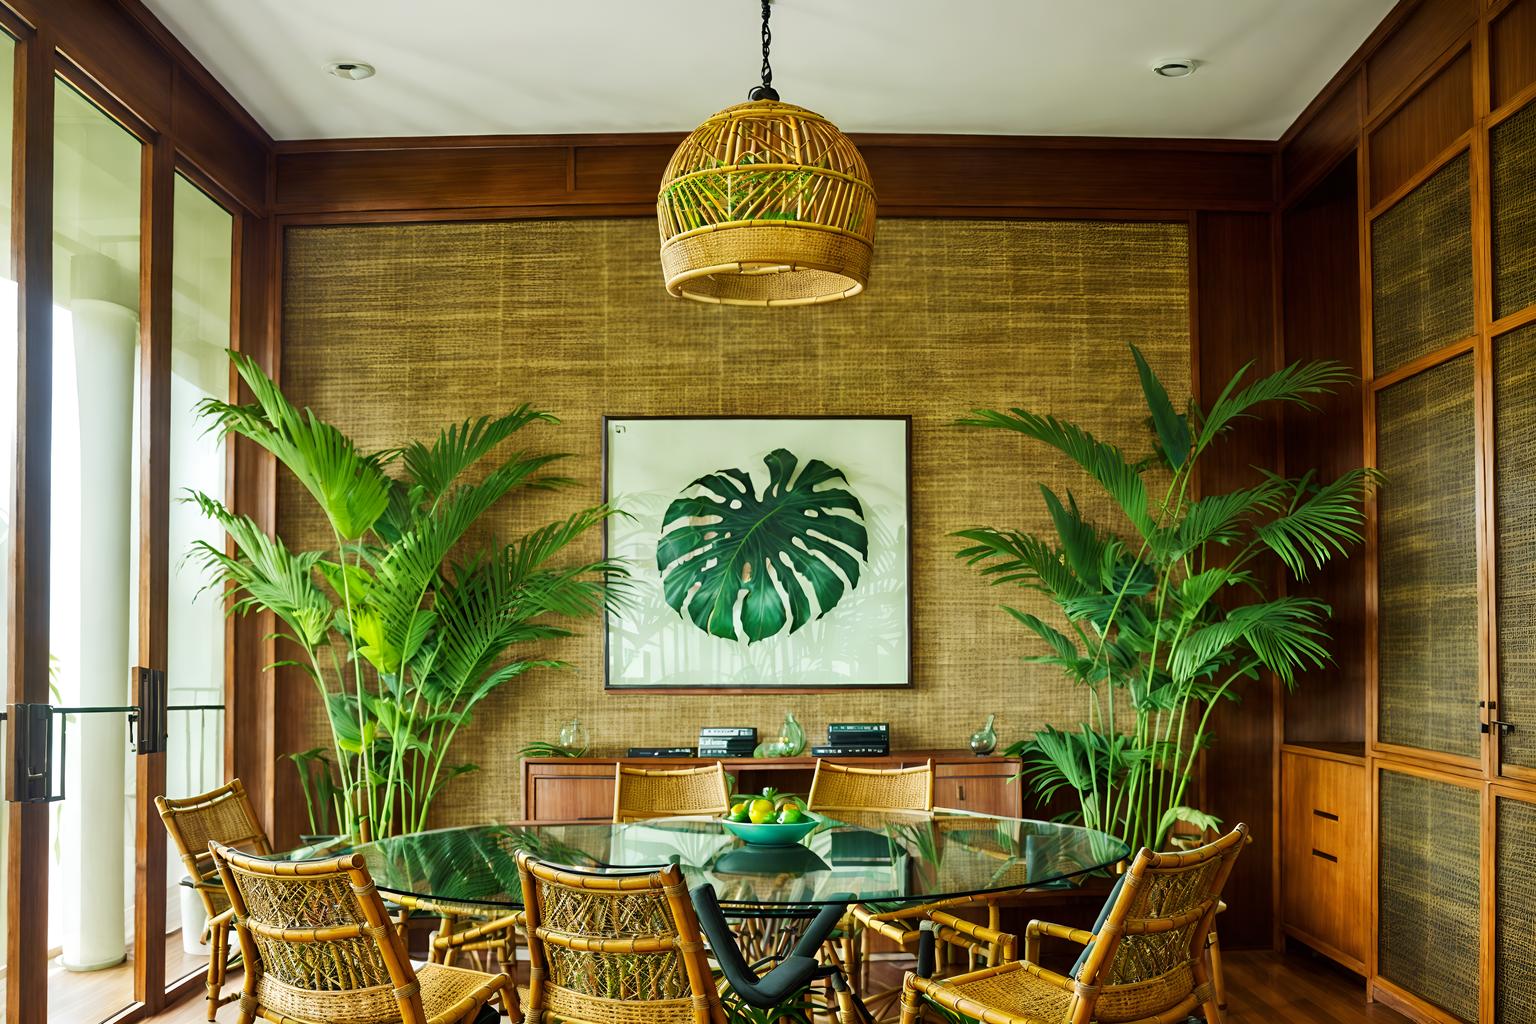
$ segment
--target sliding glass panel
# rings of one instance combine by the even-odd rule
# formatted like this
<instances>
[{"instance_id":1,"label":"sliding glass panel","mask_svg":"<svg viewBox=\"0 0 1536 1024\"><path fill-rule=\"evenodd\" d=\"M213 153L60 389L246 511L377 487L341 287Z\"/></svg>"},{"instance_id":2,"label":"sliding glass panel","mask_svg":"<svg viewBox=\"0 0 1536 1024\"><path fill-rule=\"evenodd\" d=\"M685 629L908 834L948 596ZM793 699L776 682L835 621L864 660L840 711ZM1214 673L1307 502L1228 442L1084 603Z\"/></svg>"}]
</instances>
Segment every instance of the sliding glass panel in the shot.
<instances>
[{"instance_id":1,"label":"sliding glass panel","mask_svg":"<svg viewBox=\"0 0 1536 1024\"><path fill-rule=\"evenodd\" d=\"M174 195L169 544L168 647L167 679L169 691L166 796L185 797L207 792L224 782L224 712L225 644L225 623L220 593L205 589L206 574L192 553L198 541L224 547L222 532L187 499L195 491L223 501L226 487L226 449L222 434L207 432L197 415L197 403L208 397L228 397L230 368L227 353L230 336L233 217L185 178L177 176ZM168 885L167 890L167 980L206 970L206 948L199 940L206 914L197 893L180 883L188 874L174 845L162 831L151 839L167 842Z\"/></svg>"},{"instance_id":2,"label":"sliding glass panel","mask_svg":"<svg viewBox=\"0 0 1536 1024\"><path fill-rule=\"evenodd\" d=\"M62 716L65 800L55 806L49 900L49 1020L75 1023L101 1020L133 1001L133 972L126 959L133 939L135 850L133 757L126 714L119 710L131 701L130 669L136 659L138 571L139 283L142 143L61 80L56 86L54 170L54 334L52 445L50 646L55 705L78 709Z\"/></svg>"},{"instance_id":3,"label":"sliding glass panel","mask_svg":"<svg viewBox=\"0 0 1536 1024\"><path fill-rule=\"evenodd\" d=\"M1379 604L1378 645L1379 703L1378 738L1383 742L1474 758L1481 751L1478 626L1473 359L1469 353L1390 386L1377 395L1377 464L1387 477L1378 498Z\"/></svg>"},{"instance_id":4,"label":"sliding glass panel","mask_svg":"<svg viewBox=\"0 0 1536 1024\"><path fill-rule=\"evenodd\" d=\"M17 398L17 291L10 244L0 245L0 575L0 609L0 666L9 664L8 635L11 554L10 503L13 494L18 413ZM0 238L11 239L13 107L16 41L0 32ZM9 877L8 815L4 804L0 802L0 883ZM0 943L0 1023L5 1020L7 969L5 944ZM0 889L0 937L9 934L8 901ZM4 744L4 730L0 728L0 771L9 771L9 757Z\"/></svg>"}]
</instances>

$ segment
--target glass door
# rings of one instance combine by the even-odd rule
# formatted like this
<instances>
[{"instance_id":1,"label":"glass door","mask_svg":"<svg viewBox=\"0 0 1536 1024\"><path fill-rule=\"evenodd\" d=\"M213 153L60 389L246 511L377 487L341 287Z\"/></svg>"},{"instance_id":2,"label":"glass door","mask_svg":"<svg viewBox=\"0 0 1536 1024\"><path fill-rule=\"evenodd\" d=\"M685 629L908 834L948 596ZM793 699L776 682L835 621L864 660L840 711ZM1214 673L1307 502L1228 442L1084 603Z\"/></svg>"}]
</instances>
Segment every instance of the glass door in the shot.
<instances>
[{"instance_id":1,"label":"glass door","mask_svg":"<svg viewBox=\"0 0 1536 1024\"><path fill-rule=\"evenodd\" d=\"M139 477L141 437L140 274L144 144L68 83L56 80L54 100L53 291L49 647L54 746L48 875L48 1020L82 1022L103 1020L135 1003L134 927L141 918L136 906L137 745L133 727L148 724L134 711L142 609Z\"/></svg>"},{"instance_id":2,"label":"glass door","mask_svg":"<svg viewBox=\"0 0 1536 1024\"><path fill-rule=\"evenodd\" d=\"M0 666L9 665L9 629L12 561L12 510L9 502L15 491L16 450L18 417L18 315L16 274L12 262L12 245L0 245L0 488L0 574L6 574L0 580ZM0 154L11 154L13 141L14 97L17 46L13 37L0 31ZM11 207L13 170L11 160L0 156L0 236L9 241L12 231ZM0 879L9 879L10 819L9 807L0 802ZM6 1019L7 991L10 976L6 945L0 942L0 1023ZM0 895L0 937L9 934L9 905ZM6 730L0 730L0 765L7 774L11 771L9 750L5 748Z\"/></svg>"},{"instance_id":3,"label":"glass door","mask_svg":"<svg viewBox=\"0 0 1536 1024\"><path fill-rule=\"evenodd\" d=\"M193 492L227 500L227 449L221 434L207 432L197 409L204 398L224 398L229 394L234 220L229 211L179 173L174 187L168 525L167 668L168 699L165 794L176 799L206 792L226 782L224 700L226 620L220 594L207 588L207 575L191 554L199 542L224 548L223 532L188 499ZM206 972L208 950L202 939L204 907L194 891L180 884L185 873L174 846L162 829L155 841L166 844L166 984Z\"/></svg>"}]
</instances>

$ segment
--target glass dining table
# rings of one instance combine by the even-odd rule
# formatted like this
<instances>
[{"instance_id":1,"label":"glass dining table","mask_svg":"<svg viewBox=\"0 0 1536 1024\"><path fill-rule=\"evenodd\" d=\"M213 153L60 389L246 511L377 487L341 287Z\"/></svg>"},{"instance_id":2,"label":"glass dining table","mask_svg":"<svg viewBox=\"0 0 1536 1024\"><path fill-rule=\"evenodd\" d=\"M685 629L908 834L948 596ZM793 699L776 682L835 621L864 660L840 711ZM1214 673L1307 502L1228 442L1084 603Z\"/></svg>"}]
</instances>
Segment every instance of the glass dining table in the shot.
<instances>
[{"instance_id":1,"label":"glass dining table","mask_svg":"<svg viewBox=\"0 0 1536 1024\"><path fill-rule=\"evenodd\" d=\"M1035 820L940 812L850 812L822 817L815 829L793 846L749 846L731 834L719 819L665 818L623 823L510 823L448 828L381 839L355 845L321 844L281 855L295 859L332 855L345 850L362 854L380 892L403 902L461 906L488 914L519 909L523 903L515 857L521 850L550 863L590 872L632 872L676 862L690 887L712 884L726 914L743 917L804 917L826 905L849 900L899 905L1028 888L1068 887L1121 861L1129 853L1126 844L1104 833L1082 827Z\"/></svg>"}]
</instances>

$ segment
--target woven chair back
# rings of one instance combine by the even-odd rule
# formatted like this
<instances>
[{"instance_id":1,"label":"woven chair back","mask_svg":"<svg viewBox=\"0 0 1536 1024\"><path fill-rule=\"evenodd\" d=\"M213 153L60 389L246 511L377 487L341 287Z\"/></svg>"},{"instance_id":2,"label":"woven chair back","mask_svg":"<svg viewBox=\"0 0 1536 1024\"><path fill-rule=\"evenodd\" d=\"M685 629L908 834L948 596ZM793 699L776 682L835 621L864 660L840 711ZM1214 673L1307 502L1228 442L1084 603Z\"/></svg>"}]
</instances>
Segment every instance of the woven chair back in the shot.
<instances>
[{"instance_id":1,"label":"woven chair back","mask_svg":"<svg viewBox=\"0 0 1536 1024\"><path fill-rule=\"evenodd\" d=\"M1186 852L1157 854L1143 848L1131 863L1121 891L1076 979L1079 985L1099 989L1093 1019L1106 1022L1141 1020L1168 1010L1195 993L1203 1002L1208 994L1197 990L1210 982L1196 964L1202 955L1218 909L1220 894L1237 857L1249 838L1246 825L1238 825L1232 832L1203 847Z\"/></svg>"},{"instance_id":2,"label":"woven chair back","mask_svg":"<svg viewBox=\"0 0 1536 1024\"><path fill-rule=\"evenodd\" d=\"M219 787L201 795L177 799L157 797L155 801L159 814L177 850L188 876L199 882L218 882L218 876L209 847L210 842L217 842L233 848L260 855L272 853L269 842L240 779L236 778ZM222 885L197 887L209 916L217 914L229 906Z\"/></svg>"},{"instance_id":3,"label":"woven chair back","mask_svg":"<svg viewBox=\"0 0 1536 1024\"><path fill-rule=\"evenodd\" d=\"M360 855L354 854L323 860L284 862L253 858L215 842L211 852L235 910L236 926L247 972L257 972L241 998L242 1020L259 1011L268 1018L302 1021L346 1021L350 1024L393 1022L426 1024L419 984L409 957Z\"/></svg>"},{"instance_id":4,"label":"woven chair back","mask_svg":"<svg viewBox=\"0 0 1536 1024\"><path fill-rule=\"evenodd\" d=\"M518 855L530 948L529 1021L539 1021L545 1013L556 1019L577 1019L597 1024L722 1024L724 1017L696 917L676 864L645 874L591 874L544 863L523 852Z\"/></svg>"},{"instance_id":5,"label":"woven chair back","mask_svg":"<svg viewBox=\"0 0 1536 1024\"><path fill-rule=\"evenodd\" d=\"M875 769L818 760L807 803L811 811L931 811L933 807L933 766L931 760L923 765L897 769Z\"/></svg>"},{"instance_id":6,"label":"woven chair back","mask_svg":"<svg viewBox=\"0 0 1536 1024\"><path fill-rule=\"evenodd\" d=\"M656 770L620 765L616 768L613 821L619 823L661 817L686 816L722 816L729 811L729 796L723 765L718 761L712 765L695 768Z\"/></svg>"}]
</instances>

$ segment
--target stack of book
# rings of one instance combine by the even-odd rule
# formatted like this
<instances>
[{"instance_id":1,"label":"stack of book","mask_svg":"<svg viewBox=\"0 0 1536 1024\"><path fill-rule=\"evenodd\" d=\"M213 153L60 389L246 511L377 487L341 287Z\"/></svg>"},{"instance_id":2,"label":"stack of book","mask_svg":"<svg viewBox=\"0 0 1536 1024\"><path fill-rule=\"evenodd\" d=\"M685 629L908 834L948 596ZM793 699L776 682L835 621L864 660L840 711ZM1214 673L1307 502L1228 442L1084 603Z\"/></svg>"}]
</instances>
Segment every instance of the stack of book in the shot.
<instances>
[{"instance_id":1,"label":"stack of book","mask_svg":"<svg viewBox=\"0 0 1536 1024\"><path fill-rule=\"evenodd\" d=\"M889 723L830 723L827 728L827 743L812 748L812 755L818 757L839 757L884 756L889 754Z\"/></svg>"},{"instance_id":2,"label":"stack of book","mask_svg":"<svg viewBox=\"0 0 1536 1024\"><path fill-rule=\"evenodd\" d=\"M755 727L702 727L699 732L698 743L698 757L703 758L740 758L751 757L757 745L757 731Z\"/></svg>"},{"instance_id":3,"label":"stack of book","mask_svg":"<svg viewBox=\"0 0 1536 1024\"><path fill-rule=\"evenodd\" d=\"M627 756L631 758L694 758L696 748L685 746L679 747L629 747Z\"/></svg>"}]
</instances>

